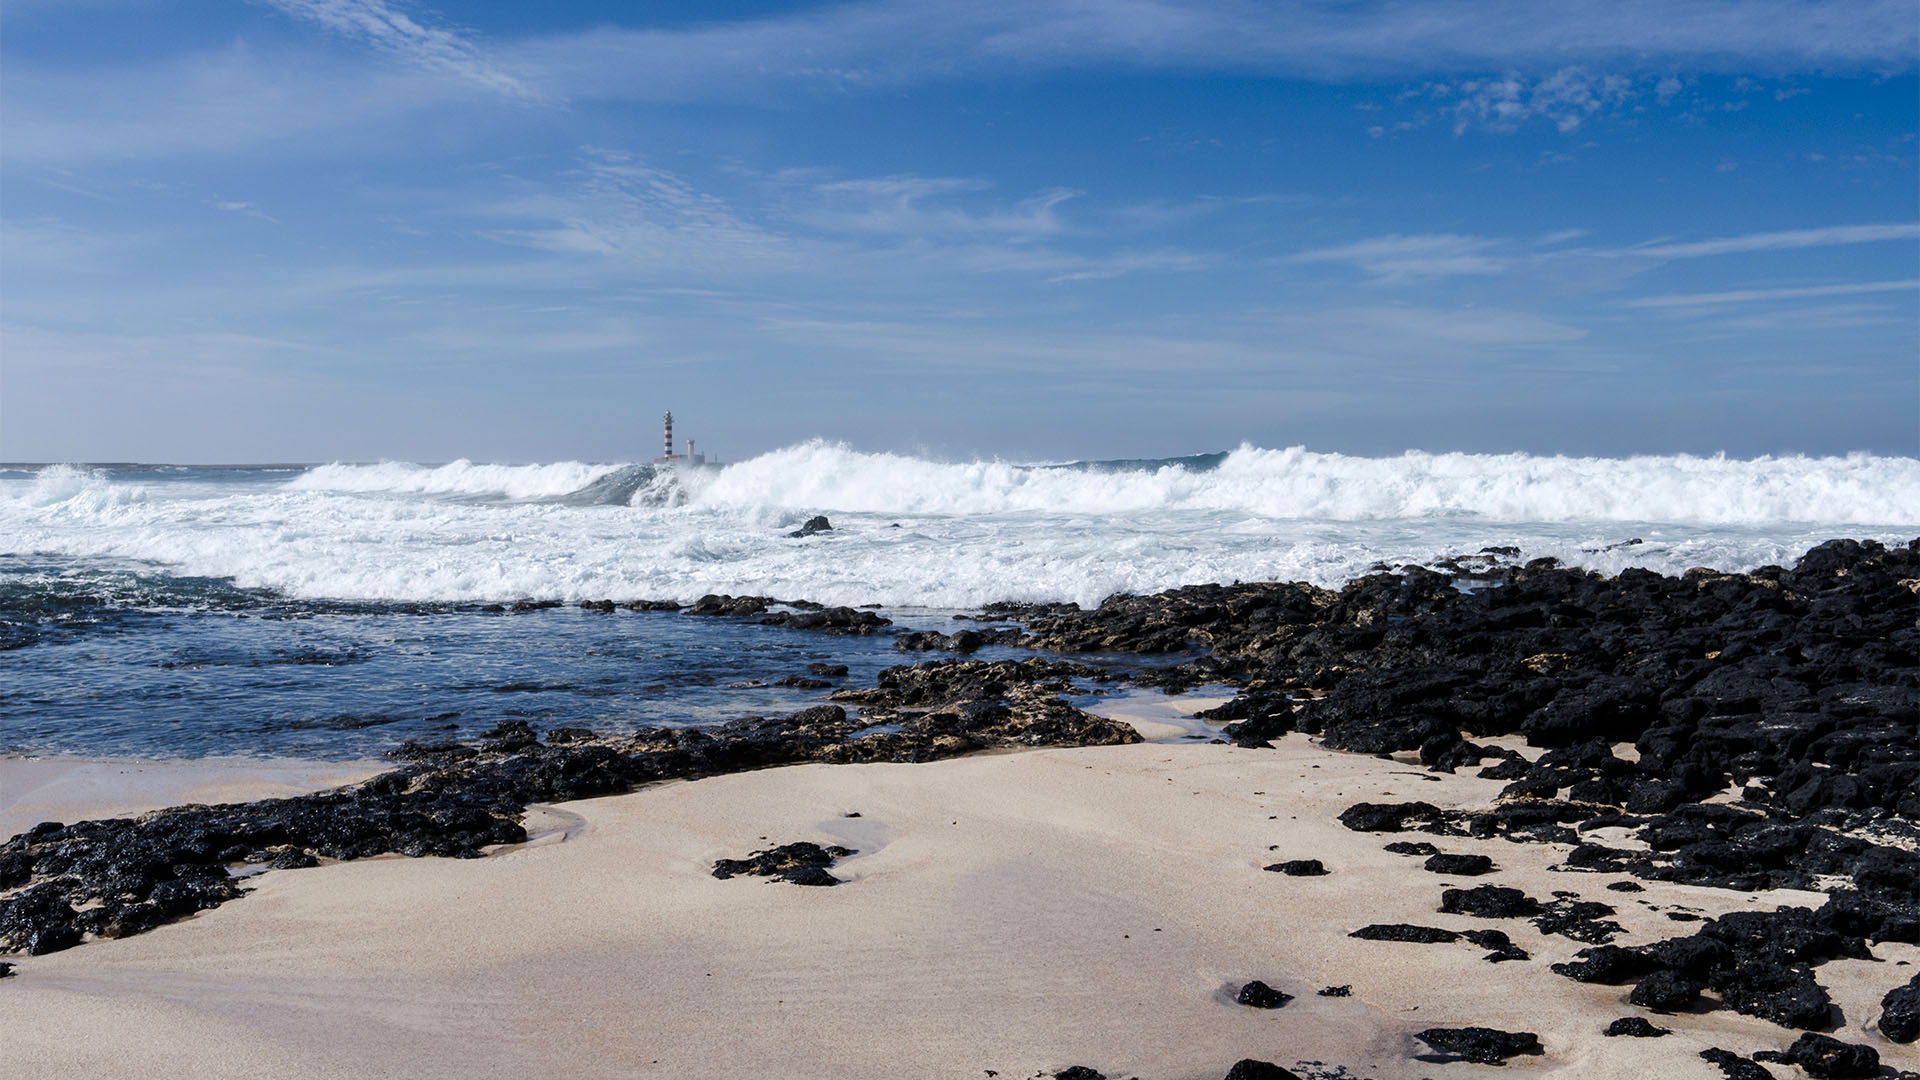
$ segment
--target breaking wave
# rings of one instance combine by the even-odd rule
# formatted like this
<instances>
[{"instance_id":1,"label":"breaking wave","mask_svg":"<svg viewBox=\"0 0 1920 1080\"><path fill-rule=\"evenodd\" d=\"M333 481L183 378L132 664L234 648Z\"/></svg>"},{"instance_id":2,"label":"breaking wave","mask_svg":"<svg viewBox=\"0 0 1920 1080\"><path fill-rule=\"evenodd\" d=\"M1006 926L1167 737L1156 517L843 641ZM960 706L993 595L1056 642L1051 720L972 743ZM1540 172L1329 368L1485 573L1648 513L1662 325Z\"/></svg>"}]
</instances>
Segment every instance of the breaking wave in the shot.
<instances>
[{"instance_id":1,"label":"breaking wave","mask_svg":"<svg viewBox=\"0 0 1920 1080\"><path fill-rule=\"evenodd\" d=\"M690 491L695 505L736 508L773 507L879 513L983 515L1038 512L1105 515L1174 511L1222 511L1290 519L1353 522L1466 515L1499 522L1624 521L1746 525L1777 522L1883 525L1920 523L1920 460L1866 455L1740 459L1680 455L1615 459L1412 452L1383 459L1244 446L1228 454L1155 461L1036 467L997 462L943 463L894 454L857 452L839 444L812 441L729 466Z\"/></svg>"},{"instance_id":2,"label":"breaking wave","mask_svg":"<svg viewBox=\"0 0 1920 1080\"><path fill-rule=\"evenodd\" d=\"M657 469L647 464L328 464L293 475L269 468L213 470L52 466L0 475L0 559L41 556L212 580L305 600L458 602L536 599L692 600L709 591L839 603L964 609L997 600L1097 602L1113 592L1147 592L1183 584L1278 579L1335 586L1382 562L1418 562L1498 544L1610 573L1635 565L1673 574L1698 565L1736 571L1791 560L1813 544L1839 535L1906 543L1920 524L1920 460L1866 455L1743 459L1679 456L1618 459L1422 453L1376 458L1250 447L1183 458L1042 465L936 461L812 441L730 465ZM797 540L787 535L814 514L830 515L833 531Z\"/></svg>"}]
</instances>

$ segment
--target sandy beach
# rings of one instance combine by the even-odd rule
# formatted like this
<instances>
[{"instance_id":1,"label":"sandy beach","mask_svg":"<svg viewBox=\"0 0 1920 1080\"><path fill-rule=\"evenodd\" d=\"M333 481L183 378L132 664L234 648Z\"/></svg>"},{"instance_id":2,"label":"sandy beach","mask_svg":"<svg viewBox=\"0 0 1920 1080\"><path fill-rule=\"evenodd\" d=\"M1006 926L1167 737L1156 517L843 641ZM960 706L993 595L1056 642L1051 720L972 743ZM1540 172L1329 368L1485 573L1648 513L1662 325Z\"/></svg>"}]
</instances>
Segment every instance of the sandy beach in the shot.
<instances>
[{"instance_id":1,"label":"sandy beach","mask_svg":"<svg viewBox=\"0 0 1920 1080\"><path fill-rule=\"evenodd\" d=\"M1267 751L1179 742L981 755L929 764L807 765L665 784L626 795L537 808L530 842L475 860L385 858L264 874L251 897L137 937L26 959L0 992L0 1022L12 1075L122 1077L1030 1077L1077 1065L1150 1080L1216 1080L1239 1058L1262 1058L1313 1076L1477 1076L1487 1066L1420 1060L1419 1029L1470 1024L1540 1033L1545 1055L1512 1059L1501 1076L1717 1077L1696 1052L1717 1045L1745 1054L1790 1043L1792 1031L1725 1011L1654 1018L1674 1033L1663 1039L1604 1038L1609 1020L1636 1014L1623 988L1577 983L1547 969L1582 947L1517 920L1480 920L1437 912L1443 885L1497 882L1545 899L1557 889L1614 904L1630 945L1692 931L1667 917L1821 903L1814 892L1745 893L1651 882L1637 895L1604 890L1623 875L1551 871L1565 846L1443 837L1442 851L1491 855L1500 870L1484 879L1449 880L1334 820L1352 802L1421 799L1445 808L1487 805L1502 783L1322 749L1296 733ZM1881 944L1878 961L1832 961L1820 973L1847 1019L1836 1037L1875 1045L1888 1065L1913 1068L1920 1059L1870 1029L1897 962L1920 961L1916 947ZM829 889L710 875L714 861L801 839L857 849L833 869L847 884ZM1349 931L1379 921L1506 930L1532 960L1490 965L1479 947L1352 940ZM1235 1004L1237 988L1258 978L1294 997L1272 1012ZM1310 857L1326 864L1325 877L1288 877L1261 866ZM41 763L6 763L10 814L31 803L12 784ZM1175 732L1140 713L1149 734ZM1315 994L1345 984L1351 997Z\"/></svg>"}]
</instances>

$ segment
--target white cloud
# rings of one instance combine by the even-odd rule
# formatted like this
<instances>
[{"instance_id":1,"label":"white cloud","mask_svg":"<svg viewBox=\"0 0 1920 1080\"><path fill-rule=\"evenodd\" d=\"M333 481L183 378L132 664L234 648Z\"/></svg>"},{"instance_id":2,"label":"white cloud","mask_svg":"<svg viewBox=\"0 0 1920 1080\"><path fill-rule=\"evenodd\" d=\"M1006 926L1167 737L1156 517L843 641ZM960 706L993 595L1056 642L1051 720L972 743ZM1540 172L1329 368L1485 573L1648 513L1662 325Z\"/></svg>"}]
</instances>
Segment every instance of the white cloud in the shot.
<instances>
[{"instance_id":1,"label":"white cloud","mask_svg":"<svg viewBox=\"0 0 1920 1080\"><path fill-rule=\"evenodd\" d=\"M1767 232L1692 242L1656 242L1614 251L1606 254L1666 259L1689 258L1773 250L1781 250L1887 241L1920 239L1920 224L1900 223L1825 227L1821 228Z\"/></svg>"},{"instance_id":2,"label":"white cloud","mask_svg":"<svg viewBox=\"0 0 1920 1080\"><path fill-rule=\"evenodd\" d=\"M1740 290L1711 293L1663 295L1621 302L1620 306L1634 308L1685 308L1844 295L1920 291L1920 279L1780 288Z\"/></svg>"},{"instance_id":3,"label":"white cloud","mask_svg":"<svg viewBox=\"0 0 1920 1080\"><path fill-rule=\"evenodd\" d=\"M1390 280L1501 273L1511 267L1512 258L1493 252L1504 242L1488 238L1451 234L1393 234L1344 245L1298 253L1283 260L1292 263L1338 262L1350 264L1376 277Z\"/></svg>"},{"instance_id":4,"label":"white cloud","mask_svg":"<svg viewBox=\"0 0 1920 1080\"><path fill-rule=\"evenodd\" d=\"M814 201L797 212L809 224L832 231L899 236L981 233L1020 236L1045 236L1065 231L1054 209L1081 193L1062 188L1046 190L1010 206L993 206L982 211L940 202L948 198L987 189L985 181L951 178L931 178L908 175L833 181L814 185L808 193Z\"/></svg>"},{"instance_id":5,"label":"white cloud","mask_svg":"<svg viewBox=\"0 0 1920 1080\"><path fill-rule=\"evenodd\" d=\"M1529 79L1515 73L1494 79L1467 80L1458 85L1458 101L1451 107L1456 135L1476 125L1499 131L1514 131L1528 121L1539 117L1549 120L1563 133L1573 133L1590 116L1620 107L1636 93L1634 80L1618 75L1594 75L1579 67L1567 67L1541 79Z\"/></svg>"},{"instance_id":6,"label":"white cloud","mask_svg":"<svg viewBox=\"0 0 1920 1080\"><path fill-rule=\"evenodd\" d=\"M487 57L480 46L462 34L443 27L424 25L383 0L262 0L278 10L319 24L333 31L364 42L407 63L460 78L480 87L513 97L532 98L535 94L524 82Z\"/></svg>"}]
</instances>

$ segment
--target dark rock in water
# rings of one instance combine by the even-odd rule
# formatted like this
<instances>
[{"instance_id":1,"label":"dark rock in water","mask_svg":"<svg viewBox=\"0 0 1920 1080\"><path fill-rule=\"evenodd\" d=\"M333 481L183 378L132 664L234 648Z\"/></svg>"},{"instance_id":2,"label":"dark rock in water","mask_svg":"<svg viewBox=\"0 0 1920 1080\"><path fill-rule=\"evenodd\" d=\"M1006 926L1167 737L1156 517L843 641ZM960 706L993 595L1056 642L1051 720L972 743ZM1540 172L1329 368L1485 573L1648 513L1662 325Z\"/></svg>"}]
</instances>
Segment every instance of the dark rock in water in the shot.
<instances>
[{"instance_id":1,"label":"dark rock in water","mask_svg":"<svg viewBox=\"0 0 1920 1080\"><path fill-rule=\"evenodd\" d=\"M1393 853L1410 856L1431 856L1439 854L1438 849L1432 844L1424 842L1414 842L1400 841L1384 845L1384 850Z\"/></svg>"},{"instance_id":2,"label":"dark rock in water","mask_svg":"<svg viewBox=\"0 0 1920 1080\"><path fill-rule=\"evenodd\" d=\"M1239 991L1235 999L1239 1004L1262 1009L1277 1009L1292 1000L1292 996L1277 990L1258 980L1247 982Z\"/></svg>"},{"instance_id":3,"label":"dark rock in water","mask_svg":"<svg viewBox=\"0 0 1920 1080\"><path fill-rule=\"evenodd\" d=\"M1535 1032L1509 1032L1489 1028L1472 1026L1457 1028L1432 1028L1419 1032L1416 1037L1438 1050L1475 1063L1501 1066L1509 1057L1542 1054L1543 1050Z\"/></svg>"},{"instance_id":4,"label":"dark rock in water","mask_svg":"<svg viewBox=\"0 0 1920 1080\"><path fill-rule=\"evenodd\" d=\"M1269 1062L1253 1059L1242 1059L1234 1064L1223 1080L1301 1080L1298 1074Z\"/></svg>"},{"instance_id":5,"label":"dark rock in water","mask_svg":"<svg viewBox=\"0 0 1920 1080\"><path fill-rule=\"evenodd\" d=\"M1671 1034L1671 1030L1655 1026L1643 1017L1634 1016L1616 1019L1609 1025L1604 1034L1609 1037L1626 1036L1640 1038L1655 1038Z\"/></svg>"},{"instance_id":6,"label":"dark rock in water","mask_svg":"<svg viewBox=\"0 0 1920 1080\"><path fill-rule=\"evenodd\" d=\"M1897 1043L1911 1043L1920 1037L1920 975L1916 975L1911 981L1890 991L1881 999L1880 1032L1887 1038Z\"/></svg>"},{"instance_id":7,"label":"dark rock in water","mask_svg":"<svg viewBox=\"0 0 1920 1080\"><path fill-rule=\"evenodd\" d=\"M1808 1033L1799 1037L1784 1053L1765 1051L1753 1054L1754 1059L1798 1066L1816 1080L1861 1080L1879 1075L1880 1063L1878 1052L1869 1046L1846 1043L1825 1035Z\"/></svg>"},{"instance_id":8,"label":"dark rock in water","mask_svg":"<svg viewBox=\"0 0 1920 1080\"><path fill-rule=\"evenodd\" d=\"M1491 858L1485 855L1467 854L1434 854L1427 859L1423 865L1424 869L1439 874L1458 876L1478 876L1492 872L1494 867Z\"/></svg>"},{"instance_id":9,"label":"dark rock in water","mask_svg":"<svg viewBox=\"0 0 1920 1080\"><path fill-rule=\"evenodd\" d=\"M1351 932L1349 937L1365 940L1392 941L1429 944L1454 942L1460 940L1462 935L1458 932L1438 928L1406 924L1373 924Z\"/></svg>"},{"instance_id":10,"label":"dark rock in water","mask_svg":"<svg viewBox=\"0 0 1920 1080\"><path fill-rule=\"evenodd\" d=\"M1340 823L1353 831L1370 832L1401 832L1407 829L1410 821L1424 824L1438 822L1443 816L1439 808L1426 802L1415 801L1391 804L1358 803L1348 808L1339 815Z\"/></svg>"},{"instance_id":11,"label":"dark rock in water","mask_svg":"<svg viewBox=\"0 0 1920 1080\"><path fill-rule=\"evenodd\" d=\"M786 535L790 538L802 538L833 530L828 518L823 515L818 515L811 518L798 529Z\"/></svg>"},{"instance_id":12,"label":"dark rock in water","mask_svg":"<svg viewBox=\"0 0 1920 1080\"><path fill-rule=\"evenodd\" d=\"M1447 889L1442 892L1441 912L1470 915L1486 918L1516 918L1541 914L1542 905L1516 888L1490 885L1484 885L1469 889Z\"/></svg>"},{"instance_id":13,"label":"dark rock in water","mask_svg":"<svg viewBox=\"0 0 1920 1080\"><path fill-rule=\"evenodd\" d=\"M1352 992L1351 985L1328 986L1316 992L1317 996L1337 998L1350 997Z\"/></svg>"},{"instance_id":14,"label":"dark rock in water","mask_svg":"<svg viewBox=\"0 0 1920 1080\"><path fill-rule=\"evenodd\" d=\"M722 594L706 594L684 609L686 614L709 616L744 616L764 613L770 605L778 603L774 598L755 596L736 597Z\"/></svg>"},{"instance_id":15,"label":"dark rock in water","mask_svg":"<svg viewBox=\"0 0 1920 1080\"><path fill-rule=\"evenodd\" d=\"M960 654L969 654L989 645L1016 645L1021 636L1017 629L984 630L959 630L951 635L933 631L916 631L901 635L895 641L895 649L905 652L948 651Z\"/></svg>"},{"instance_id":16,"label":"dark rock in water","mask_svg":"<svg viewBox=\"0 0 1920 1080\"><path fill-rule=\"evenodd\" d=\"M848 665L819 662L814 662L807 665L807 671L809 675L824 678L838 678L847 676L849 672Z\"/></svg>"},{"instance_id":17,"label":"dark rock in water","mask_svg":"<svg viewBox=\"0 0 1920 1080\"><path fill-rule=\"evenodd\" d=\"M1282 862L1262 867L1267 871L1277 872L1290 876L1323 876L1329 873L1319 860L1308 859Z\"/></svg>"},{"instance_id":18,"label":"dark rock in water","mask_svg":"<svg viewBox=\"0 0 1920 1080\"><path fill-rule=\"evenodd\" d=\"M1631 1004L1661 1012L1674 1012L1689 1009L1697 1002L1704 983L1674 970L1659 970L1648 975L1635 986L1628 999Z\"/></svg>"},{"instance_id":19,"label":"dark rock in water","mask_svg":"<svg viewBox=\"0 0 1920 1080\"><path fill-rule=\"evenodd\" d=\"M1716 1047L1701 1051L1699 1057L1719 1067L1728 1080L1775 1080L1774 1074L1760 1065L1749 1059L1721 1048Z\"/></svg>"},{"instance_id":20,"label":"dark rock in water","mask_svg":"<svg viewBox=\"0 0 1920 1080\"><path fill-rule=\"evenodd\" d=\"M771 849L754 852L745 860L724 859L716 861L712 873L715 878L727 879L737 875L765 876L801 885L830 886L844 883L826 871L836 859L856 853L852 850L838 846L825 847L809 842L796 842Z\"/></svg>"},{"instance_id":21,"label":"dark rock in water","mask_svg":"<svg viewBox=\"0 0 1920 1080\"><path fill-rule=\"evenodd\" d=\"M817 630L830 635L868 635L885 626L891 625L891 621L868 611L839 606L810 610L768 613L758 621L763 625L776 626L802 630Z\"/></svg>"},{"instance_id":22,"label":"dark rock in water","mask_svg":"<svg viewBox=\"0 0 1920 1080\"><path fill-rule=\"evenodd\" d=\"M832 683L824 679L815 678L810 676L786 676L774 681L773 685L803 689L822 689L831 687Z\"/></svg>"},{"instance_id":23,"label":"dark rock in water","mask_svg":"<svg viewBox=\"0 0 1920 1080\"><path fill-rule=\"evenodd\" d=\"M1106 1080L1105 1075L1089 1067L1075 1065L1053 1074L1054 1080Z\"/></svg>"}]
</instances>

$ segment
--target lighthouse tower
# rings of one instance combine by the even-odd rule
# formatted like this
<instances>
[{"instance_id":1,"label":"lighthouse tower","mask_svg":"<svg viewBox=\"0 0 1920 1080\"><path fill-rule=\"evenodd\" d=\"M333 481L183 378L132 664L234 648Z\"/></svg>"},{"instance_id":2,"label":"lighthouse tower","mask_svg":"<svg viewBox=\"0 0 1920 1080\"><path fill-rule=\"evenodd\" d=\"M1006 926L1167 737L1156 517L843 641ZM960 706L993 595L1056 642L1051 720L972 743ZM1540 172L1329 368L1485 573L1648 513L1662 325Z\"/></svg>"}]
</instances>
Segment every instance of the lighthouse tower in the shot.
<instances>
[{"instance_id":1,"label":"lighthouse tower","mask_svg":"<svg viewBox=\"0 0 1920 1080\"><path fill-rule=\"evenodd\" d=\"M651 462L656 465L675 465L680 464L697 465L706 464L706 456L694 453L694 440L688 439L686 454L675 454L674 449L673 426L673 415L669 412L663 415L663 455Z\"/></svg>"}]
</instances>

